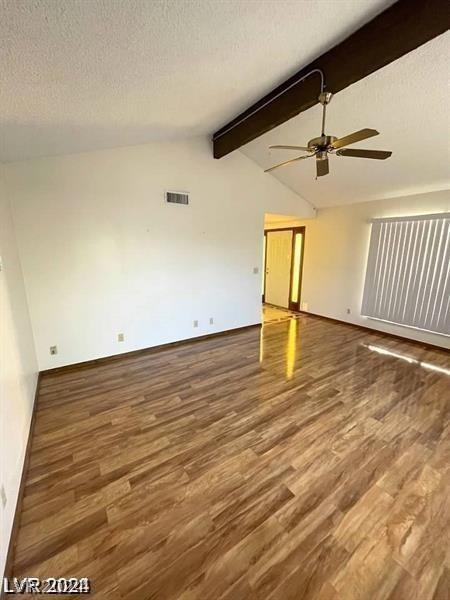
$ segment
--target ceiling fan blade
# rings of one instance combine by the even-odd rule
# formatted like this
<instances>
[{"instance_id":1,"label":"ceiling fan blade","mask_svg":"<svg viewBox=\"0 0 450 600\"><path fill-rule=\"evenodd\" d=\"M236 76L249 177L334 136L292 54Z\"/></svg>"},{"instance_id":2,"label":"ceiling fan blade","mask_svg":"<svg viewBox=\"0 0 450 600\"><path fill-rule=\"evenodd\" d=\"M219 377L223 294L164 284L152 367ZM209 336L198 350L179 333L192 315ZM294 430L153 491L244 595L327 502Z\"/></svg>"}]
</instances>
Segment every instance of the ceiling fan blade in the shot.
<instances>
[{"instance_id":1,"label":"ceiling fan blade","mask_svg":"<svg viewBox=\"0 0 450 600\"><path fill-rule=\"evenodd\" d=\"M366 129L363 129L336 140L332 144L332 148L336 149L361 141L374 136L379 135L379 132L373 129L364 128Z\"/></svg>"},{"instance_id":2,"label":"ceiling fan blade","mask_svg":"<svg viewBox=\"0 0 450 600\"><path fill-rule=\"evenodd\" d=\"M310 155L303 155L283 162L273 166L265 170L264 172L269 172L279 167L298 161L304 159L309 158L314 155L312 154L308 154Z\"/></svg>"},{"instance_id":3,"label":"ceiling fan blade","mask_svg":"<svg viewBox=\"0 0 450 600\"><path fill-rule=\"evenodd\" d=\"M291 150L289 149L296 150L307 151L311 151L311 149L307 147L298 146L286 145L272 145L268 147L270 148L268 149L286 149Z\"/></svg>"},{"instance_id":4,"label":"ceiling fan blade","mask_svg":"<svg viewBox=\"0 0 450 600\"><path fill-rule=\"evenodd\" d=\"M316 169L317 177L323 176L328 174L329 172L329 161L327 156L326 158L322 159L316 158Z\"/></svg>"},{"instance_id":5,"label":"ceiling fan blade","mask_svg":"<svg viewBox=\"0 0 450 600\"><path fill-rule=\"evenodd\" d=\"M339 150L335 153L339 156L357 157L364 158L373 159L384 160L388 158L392 155L391 151L372 150L354 149L345 149Z\"/></svg>"}]
</instances>

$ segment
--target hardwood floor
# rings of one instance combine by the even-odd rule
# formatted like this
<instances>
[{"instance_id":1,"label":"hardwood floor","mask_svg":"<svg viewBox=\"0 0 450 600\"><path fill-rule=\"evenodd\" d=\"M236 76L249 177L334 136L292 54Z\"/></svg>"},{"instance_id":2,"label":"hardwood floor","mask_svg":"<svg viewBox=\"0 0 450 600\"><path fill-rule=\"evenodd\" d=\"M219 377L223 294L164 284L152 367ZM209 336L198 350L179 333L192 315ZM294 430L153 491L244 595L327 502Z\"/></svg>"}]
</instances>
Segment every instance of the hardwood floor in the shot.
<instances>
[{"instance_id":1,"label":"hardwood floor","mask_svg":"<svg viewBox=\"0 0 450 600\"><path fill-rule=\"evenodd\" d=\"M14 566L14 576L90 577L95 599L261 600L443 600L448 598L450 559L450 367L449 354L303 315L299 318L220 337L65 372L43 375Z\"/></svg>"},{"instance_id":2,"label":"hardwood floor","mask_svg":"<svg viewBox=\"0 0 450 600\"><path fill-rule=\"evenodd\" d=\"M262 318L264 323L270 323L299 317L300 313L291 311L287 309L282 308L267 304L263 304L262 311Z\"/></svg>"}]
</instances>

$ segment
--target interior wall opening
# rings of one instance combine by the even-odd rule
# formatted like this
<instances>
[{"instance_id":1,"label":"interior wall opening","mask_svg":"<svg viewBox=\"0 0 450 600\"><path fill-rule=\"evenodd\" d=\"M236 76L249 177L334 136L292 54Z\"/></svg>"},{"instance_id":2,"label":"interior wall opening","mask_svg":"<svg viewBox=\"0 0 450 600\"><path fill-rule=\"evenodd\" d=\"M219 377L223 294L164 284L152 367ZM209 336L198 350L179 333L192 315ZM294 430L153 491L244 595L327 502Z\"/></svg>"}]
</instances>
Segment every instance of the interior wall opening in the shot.
<instances>
[{"instance_id":1,"label":"interior wall opening","mask_svg":"<svg viewBox=\"0 0 450 600\"><path fill-rule=\"evenodd\" d=\"M283 215L266 215L264 229L262 295L264 321L277 320L287 314L300 311L301 301L301 286L304 250L305 244L305 227L297 225L295 217Z\"/></svg>"}]
</instances>

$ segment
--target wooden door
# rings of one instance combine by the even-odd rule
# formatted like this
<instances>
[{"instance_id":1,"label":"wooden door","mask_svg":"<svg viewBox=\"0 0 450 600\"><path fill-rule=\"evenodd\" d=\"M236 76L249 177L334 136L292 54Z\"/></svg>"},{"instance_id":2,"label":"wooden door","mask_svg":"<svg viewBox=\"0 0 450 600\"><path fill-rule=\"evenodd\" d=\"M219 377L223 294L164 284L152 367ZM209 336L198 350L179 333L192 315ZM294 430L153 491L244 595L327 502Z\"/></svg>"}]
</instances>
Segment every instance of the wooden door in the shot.
<instances>
[{"instance_id":1,"label":"wooden door","mask_svg":"<svg viewBox=\"0 0 450 600\"><path fill-rule=\"evenodd\" d=\"M265 302L285 308L289 308L290 281L291 277L293 230L285 230L283 231L268 231L266 234L266 260L265 283Z\"/></svg>"}]
</instances>

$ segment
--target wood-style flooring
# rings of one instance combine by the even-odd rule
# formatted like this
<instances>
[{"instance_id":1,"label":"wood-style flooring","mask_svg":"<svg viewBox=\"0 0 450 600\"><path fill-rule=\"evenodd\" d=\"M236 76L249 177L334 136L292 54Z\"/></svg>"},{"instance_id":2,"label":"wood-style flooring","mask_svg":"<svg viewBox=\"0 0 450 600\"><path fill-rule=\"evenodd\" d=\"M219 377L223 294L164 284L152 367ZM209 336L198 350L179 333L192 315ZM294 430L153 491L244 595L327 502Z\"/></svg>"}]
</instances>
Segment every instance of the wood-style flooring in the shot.
<instances>
[{"instance_id":1,"label":"wood-style flooring","mask_svg":"<svg viewBox=\"0 0 450 600\"><path fill-rule=\"evenodd\" d=\"M227 335L42 377L34 434L14 564L14 576L90 577L95 599L160 600L443 600L448 599L450 559L450 354L305 315L298 318Z\"/></svg>"},{"instance_id":2,"label":"wood-style flooring","mask_svg":"<svg viewBox=\"0 0 450 600\"><path fill-rule=\"evenodd\" d=\"M262 313L263 322L266 323L278 322L286 319L295 318L299 317L299 313L294 312L284 308L282 308L267 304L263 304Z\"/></svg>"}]
</instances>

